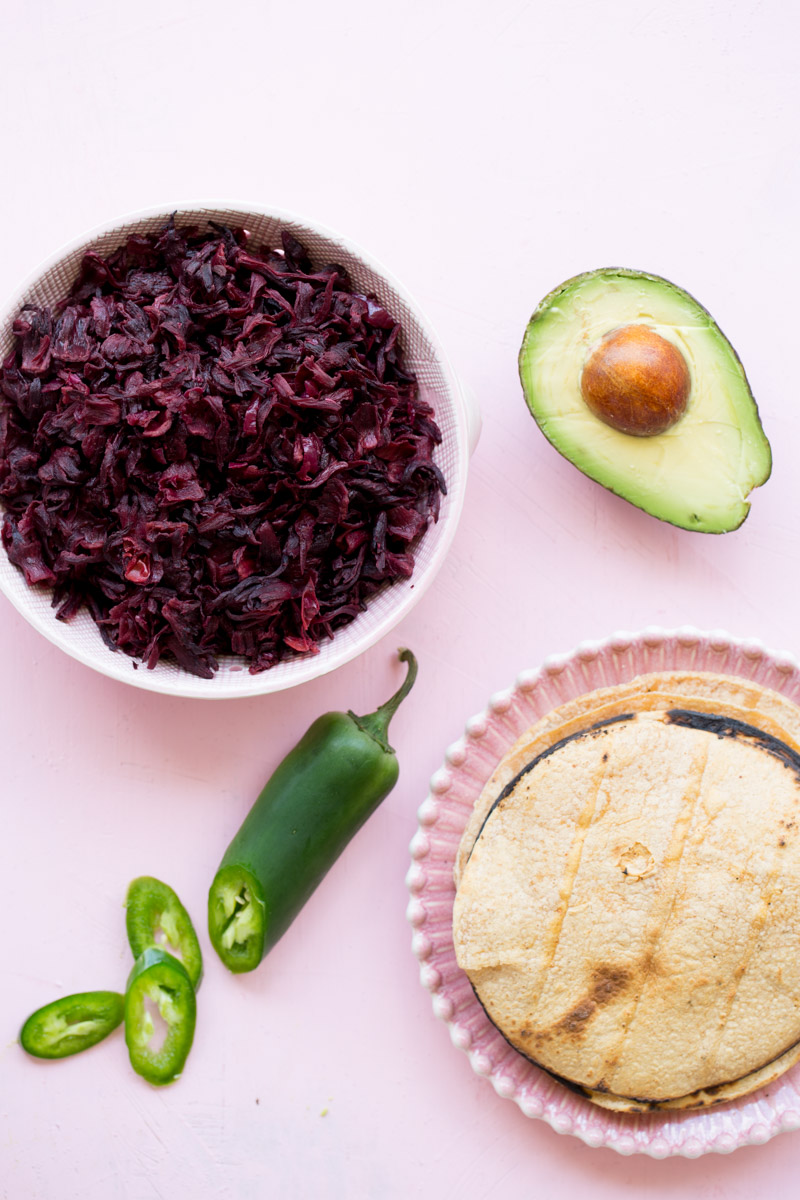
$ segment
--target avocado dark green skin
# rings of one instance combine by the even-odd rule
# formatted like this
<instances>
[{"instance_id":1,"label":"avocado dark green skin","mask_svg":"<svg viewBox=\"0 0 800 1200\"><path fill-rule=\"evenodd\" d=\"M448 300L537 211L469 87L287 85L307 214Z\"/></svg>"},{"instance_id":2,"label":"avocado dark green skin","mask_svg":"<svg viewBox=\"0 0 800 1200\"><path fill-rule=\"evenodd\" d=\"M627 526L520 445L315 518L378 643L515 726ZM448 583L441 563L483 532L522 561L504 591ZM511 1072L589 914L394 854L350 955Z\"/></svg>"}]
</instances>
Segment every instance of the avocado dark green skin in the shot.
<instances>
[{"instance_id":1,"label":"avocado dark green skin","mask_svg":"<svg viewBox=\"0 0 800 1200\"><path fill-rule=\"evenodd\" d=\"M702 516L692 513L689 521L678 521L636 501L626 491L624 484L608 479L599 478L580 464L550 433L526 387L525 370L531 335L540 319L558 306L562 298L572 293L583 284L591 282L601 277L608 280L623 279L634 281L645 281L685 297L716 331L726 344L726 348L747 391L753 415L763 439L764 463L753 486L760 486L770 478L772 467L771 449L764 434L759 411L743 365L738 354L706 307L699 302L693 295L664 277L649 272L620 267L606 267L580 273L566 280L551 290L536 307L527 325L518 357L518 368L528 408L545 437L564 458L607 490L640 508L661 521L695 532L723 533L733 531L741 526L750 511L748 504L737 518L722 528L703 528Z\"/></svg>"}]
</instances>

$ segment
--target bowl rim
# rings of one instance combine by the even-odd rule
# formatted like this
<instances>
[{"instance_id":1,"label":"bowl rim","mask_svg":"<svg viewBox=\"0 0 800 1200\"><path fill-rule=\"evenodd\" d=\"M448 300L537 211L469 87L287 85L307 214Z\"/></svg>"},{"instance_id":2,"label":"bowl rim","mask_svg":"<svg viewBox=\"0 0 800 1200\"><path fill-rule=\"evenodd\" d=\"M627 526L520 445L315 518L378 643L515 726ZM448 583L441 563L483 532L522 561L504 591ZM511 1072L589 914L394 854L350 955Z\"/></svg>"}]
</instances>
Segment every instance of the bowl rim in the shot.
<instances>
[{"instance_id":1,"label":"bowl rim","mask_svg":"<svg viewBox=\"0 0 800 1200\"><path fill-rule=\"evenodd\" d=\"M32 611L25 603L26 589L15 595L0 573L0 591L31 626L69 656L110 679L145 690L184 698L216 700L247 698L279 692L321 678L363 654L388 634L413 608L432 584L451 546L463 508L470 451L471 411L462 385L436 331L415 298L389 268L346 235L295 210L215 197L152 205L100 222L65 242L41 260L0 304L0 334L7 328L39 280L65 258L126 227L159 217L206 217L215 211L262 217L287 226L302 227L338 245L370 271L382 278L413 314L429 342L445 380L456 418L454 488L448 479L448 512L434 553L423 574L413 578L413 587L404 591L395 607L363 637L322 660L320 654L298 657L292 665L298 665L291 678L270 678L270 670L251 675L243 663L235 691L213 689L214 680L201 680L181 669L162 674L107 648L108 665L91 651L63 640L54 619L48 620L44 612ZM130 672L123 676L120 665L131 665ZM5 550L0 544L0 554L7 558ZM213 685L205 690L199 686L205 683Z\"/></svg>"}]
</instances>

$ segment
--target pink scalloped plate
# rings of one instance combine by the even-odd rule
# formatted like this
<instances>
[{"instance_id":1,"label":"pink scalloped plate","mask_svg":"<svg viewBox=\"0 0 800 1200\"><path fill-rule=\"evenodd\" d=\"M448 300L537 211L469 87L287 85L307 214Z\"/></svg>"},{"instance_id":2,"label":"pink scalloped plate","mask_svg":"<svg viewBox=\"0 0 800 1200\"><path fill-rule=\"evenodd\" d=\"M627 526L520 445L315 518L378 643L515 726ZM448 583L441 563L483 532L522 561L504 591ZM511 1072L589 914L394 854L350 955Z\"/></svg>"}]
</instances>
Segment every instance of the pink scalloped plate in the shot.
<instances>
[{"instance_id":1,"label":"pink scalloped plate","mask_svg":"<svg viewBox=\"0 0 800 1200\"><path fill-rule=\"evenodd\" d=\"M523 672L510 690L494 695L485 711L468 722L464 736L447 750L444 764L432 778L430 793L418 811L419 827L411 843L412 864L406 882L411 895L408 913L422 985L432 994L434 1014L447 1024L454 1045L467 1054L474 1071L490 1080L499 1096L514 1100L526 1116L543 1119L558 1132L575 1135L591 1146L605 1146L624 1154L643 1153L659 1158L675 1155L695 1157L708 1152L727 1153L742 1145L763 1143L781 1131L800 1129L800 1064L772 1084L732 1103L698 1111L628 1114L605 1111L567 1089L513 1050L489 1021L456 961L452 938L453 868L459 841L474 803L502 755L524 730L555 707L596 688L625 682L640 674L659 670L688 669L734 675L758 682L800 704L800 668L792 655L772 653L756 640L739 640L724 632L704 633L689 626L670 631L652 627L639 634L618 633L603 642L583 642L571 654L549 657L538 670Z\"/></svg>"}]
</instances>

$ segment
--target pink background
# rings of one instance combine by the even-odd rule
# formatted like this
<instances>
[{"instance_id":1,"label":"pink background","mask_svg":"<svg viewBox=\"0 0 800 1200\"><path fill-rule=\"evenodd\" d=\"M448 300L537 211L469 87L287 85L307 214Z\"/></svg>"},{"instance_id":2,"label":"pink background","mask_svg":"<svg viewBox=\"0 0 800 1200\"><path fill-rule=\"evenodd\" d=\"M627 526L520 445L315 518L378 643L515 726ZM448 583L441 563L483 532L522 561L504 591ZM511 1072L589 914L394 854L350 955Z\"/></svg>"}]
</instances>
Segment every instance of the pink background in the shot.
<instances>
[{"instance_id":1,"label":"pink background","mask_svg":"<svg viewBox=\"0 0 800 1200\"><path fill-rule=\"evenodd\" d=\"M795 368L799 190L797 16L778 0L527 4L522 1L213 5L206 0L145 0L133 6L37 0L6 14L0 93L4 114L1 291L9 293L38 260L87 227L140 207L214 195L296 210L341 231L385 262L420 301L484 412L457 540L435 585L404 624L365 656L325 679L281 695L226 703L171 700L111 682L61 655L0 600L0 717L5 771L0 873L3 882L0 1014L0 1189L11 1200L311 1197L493 1197L793 1196L799 1134L701 1161L628 1159L559 1136L498 1097L452 1046L420 985L405 914L408 847L429 779L467 719L525 668L584 639L651 624L721 627L798 654L798 417ZM545 443L525 410L515 368L526 318L548 289L575 272L606 264L640 267L675 279L709 307L742 356L774 448L775 468L741 531L718 539L661 525L587 481ZM420 657L420 681L392 727L402 779L257 974L230 978L209 950L204 919L206 890L225 845L274 765L319 712L336 707L370 710L397 684L394 648L408 643ZM123 986L129 965L122 904L129 879L150 872L175 885L197 922L207 955L196 1043L182 1080L158 1092L131 1073L120 1033L90 1053L52 1066L25 1059L14 1038L28 1011L67 991Z\"/></svg>"}]
</instances>

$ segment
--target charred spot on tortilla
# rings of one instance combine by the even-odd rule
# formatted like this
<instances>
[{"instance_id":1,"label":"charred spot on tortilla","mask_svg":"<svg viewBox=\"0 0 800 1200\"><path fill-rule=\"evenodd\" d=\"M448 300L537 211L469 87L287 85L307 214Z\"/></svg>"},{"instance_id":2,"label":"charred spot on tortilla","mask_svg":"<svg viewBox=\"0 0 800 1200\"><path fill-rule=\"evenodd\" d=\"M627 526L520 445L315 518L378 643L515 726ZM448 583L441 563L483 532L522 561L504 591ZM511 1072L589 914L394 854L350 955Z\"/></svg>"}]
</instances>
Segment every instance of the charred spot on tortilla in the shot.
<instances>
[{"instance_id":1,"label":"charred spot on tortilla","mask_svg":"<svg viewBox=\"0 0 800 1200\"><path fill-rule=\"evenodd\" d=\"M672 709L665 716L673 723L684 727L707 731L721 738L726 737L753 740L765 751L778 759L800 779L800 753L789 747L786 743L756 727L734 718L685 710Z\"/></svg>"},{"instance_id":2,"label":"charred spot on tortilla","mask_svg":"<svg viewBox=\"0 0 800 1200\"><path fill-rule=\"evenodd\" d=\"M800 1058L800 963L796 931L800 926L800 842L794 833L800 776L800 709L785 697L746 680L700 672L665 672L582 696L547 715L521 736L495 770L464 833L457 862L453 930L456 956L488 1018L518 1052L578 1093L617 1112L696 1108L729 1101L771 1083Z\"/></svg>"},{"instance_id":3,"label":"charred spot on tortilla","mask_svg":"<svg viewBox=\"0 0 800 1200\"><path fill-rule=\"evenodd\" d=\"M557 1024L557 1029L573 1034L579 1034L583 1032L587 1024L602 1005L624 990L631 983L631 973L627 970L614 967L599 966L594 969L593 974L594 981L589 995L572 1008Z\"/></svg>"},{"instance_id":4,"label":"charred spot on tortilla","mask_svg":"<svg viewBox=\"0 0 800 1200\"><path fill-rule=\"evenodd\" d=\"M630 984L632 976L629 970L614 966L599 965L593 969L593 978L592 997L598 1004L616 995L623 990Z\"/></svg>"},{"instance_id":5,"label":"charred spot on tortilla","mask_svg":"<svg viewBox=\"0 0 800 1200\"><path fill-rule=\"evenodd\" d=\"M559 1021L557 1027L558 1031L565 1031L570 1034L583 1033L587 1023L597 1010L597 1003L591 999L587 999L578 1004Z\"/></svg>"}]
</instances>

